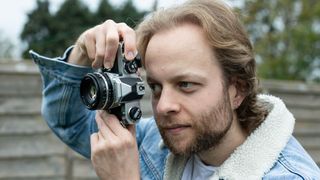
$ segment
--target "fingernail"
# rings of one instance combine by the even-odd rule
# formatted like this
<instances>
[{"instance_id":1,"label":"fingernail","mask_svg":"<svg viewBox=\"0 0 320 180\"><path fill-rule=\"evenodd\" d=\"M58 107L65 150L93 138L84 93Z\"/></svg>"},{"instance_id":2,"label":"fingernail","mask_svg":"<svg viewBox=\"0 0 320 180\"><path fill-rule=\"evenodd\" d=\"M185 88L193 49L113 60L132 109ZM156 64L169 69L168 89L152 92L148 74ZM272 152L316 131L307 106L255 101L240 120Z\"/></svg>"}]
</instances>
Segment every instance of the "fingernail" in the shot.
<instances>
[{"instance_id":1,"label":"fingernail","mask_svg":"<svg viewBox=\"0 0 320 180\"><path fill-rule=\"evenodd\" d=\"M137 53L132 51L129 51L127 54L127 58L130 60L135 58L133 57L135 57Z\"/></svg>"},{"instance_id":2,"label":"fingernail","mask_svg":"<svg viewBox=\"0 0 320 180\"><path fill-rule=\"evenodd\" d=\"M109 69L111 69L112 66L110 62L105 62L104 64L104 68Z\"/></svg>"}]
</instances>

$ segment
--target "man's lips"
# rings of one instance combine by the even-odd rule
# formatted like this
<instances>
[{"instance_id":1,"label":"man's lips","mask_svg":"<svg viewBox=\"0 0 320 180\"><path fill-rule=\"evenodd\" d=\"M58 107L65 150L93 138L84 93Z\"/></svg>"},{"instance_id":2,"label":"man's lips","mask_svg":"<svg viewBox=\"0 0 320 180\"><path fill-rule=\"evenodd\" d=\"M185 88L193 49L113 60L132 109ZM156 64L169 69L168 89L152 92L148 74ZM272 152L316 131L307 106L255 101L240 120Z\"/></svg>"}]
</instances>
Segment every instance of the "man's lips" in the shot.
<instances>
[{"instance_id":1,"label":"man's lips","mask_svg":"<svg viewBox=\"0 0 320 180\"><path fill-rule=\"evenodd\" d=\"M169 133L174 134L180 133L182 131L186 129L192 127L189 125L184 125L179 124L175 125L172 125L163 127L163 129Z\"/></svg>"}]
</instances>

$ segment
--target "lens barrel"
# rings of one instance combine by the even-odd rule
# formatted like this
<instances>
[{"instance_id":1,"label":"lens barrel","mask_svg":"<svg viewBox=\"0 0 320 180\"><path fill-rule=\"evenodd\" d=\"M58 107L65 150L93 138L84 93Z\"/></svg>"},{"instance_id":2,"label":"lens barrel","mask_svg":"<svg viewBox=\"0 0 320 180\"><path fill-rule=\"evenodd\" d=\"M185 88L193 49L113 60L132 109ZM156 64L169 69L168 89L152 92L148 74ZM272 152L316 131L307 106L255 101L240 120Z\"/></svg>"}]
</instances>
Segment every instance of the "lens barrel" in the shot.
<instances>
[{"instance_id":1,"label":"lens barrel","mask_svg":"<svg viewBox=\"0 0 320 180\"><path fill-rule=\"evenodd\" d=\"M107 110L112 105L113 101L113 86L107 74L108 73L88 73L82 80L80 86L80 95L83 102L87 107L88 109L92 110L103 109Z\"/></svg>"}]
</instances>

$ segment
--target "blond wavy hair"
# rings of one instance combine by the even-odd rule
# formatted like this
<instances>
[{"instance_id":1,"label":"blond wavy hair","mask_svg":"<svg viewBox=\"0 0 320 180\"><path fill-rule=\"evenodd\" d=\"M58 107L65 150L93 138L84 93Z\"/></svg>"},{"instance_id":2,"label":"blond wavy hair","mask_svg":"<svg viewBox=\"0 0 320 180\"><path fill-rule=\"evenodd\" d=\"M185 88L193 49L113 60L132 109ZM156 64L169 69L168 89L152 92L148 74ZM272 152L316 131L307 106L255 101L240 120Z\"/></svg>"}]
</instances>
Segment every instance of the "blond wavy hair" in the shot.
<instances>
[{"instance_id":1,"label":"blond wavy hair","mask_svg":"<svg viewBox=\"0 0 320 180\"><path fill-rule=\"evenodd\" d=\"M234 84L240 92L245 95L245 99L236 110L237 115L243 128L249 133L258 126L265 118L267 111L262 104L257 101L258 85L256 74L256 66L254 57L253 48L247 34L239 20L237 14L235 14L231 7L218 0L191 0L181 5L166 9L162 9L152 13L139 24L136 29L137 34L138 50L144 62L146 50L151 37L158 32L173 28L185 23L192 23L201 27L204 31L210 45L223 71L224 79L226 85Z\"/></svg>"}]
</instances>

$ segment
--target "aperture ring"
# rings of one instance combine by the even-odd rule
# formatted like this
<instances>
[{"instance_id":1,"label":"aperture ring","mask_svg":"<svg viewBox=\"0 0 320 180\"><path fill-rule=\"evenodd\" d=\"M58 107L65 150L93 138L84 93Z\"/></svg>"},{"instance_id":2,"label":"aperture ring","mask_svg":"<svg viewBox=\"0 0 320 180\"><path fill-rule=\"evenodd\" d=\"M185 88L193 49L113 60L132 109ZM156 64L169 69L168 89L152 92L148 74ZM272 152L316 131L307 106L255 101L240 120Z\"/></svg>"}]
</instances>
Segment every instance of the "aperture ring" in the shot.
<instances>
[{"instance_id":1,"label":"aperture ring","mask_svg":"<svg viewBox=\"0 0 320 180\"><path fill-rule=\"evenodd\" d=\"M106 75L108 74L102 73L96 73L104 82L105 86L106 84L105 89L106 87L105 93L108 93L105 95L105 99L104 104L101 109L109 109L113 102L113 91L112 84L108 76ZM107 76L104 76L105 75Z\"/></svg>"}]
</instances>

